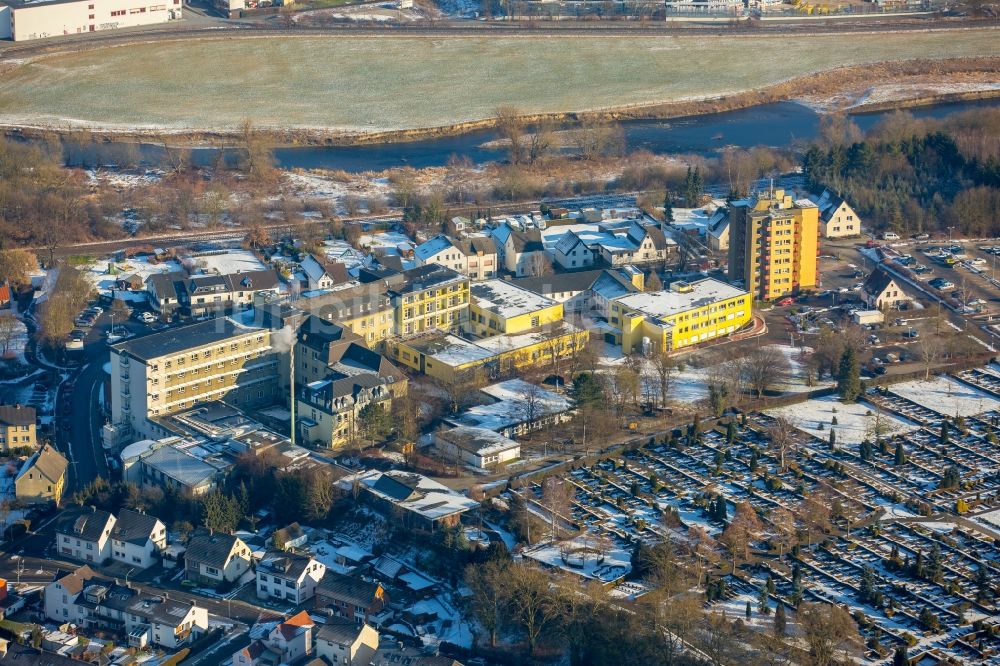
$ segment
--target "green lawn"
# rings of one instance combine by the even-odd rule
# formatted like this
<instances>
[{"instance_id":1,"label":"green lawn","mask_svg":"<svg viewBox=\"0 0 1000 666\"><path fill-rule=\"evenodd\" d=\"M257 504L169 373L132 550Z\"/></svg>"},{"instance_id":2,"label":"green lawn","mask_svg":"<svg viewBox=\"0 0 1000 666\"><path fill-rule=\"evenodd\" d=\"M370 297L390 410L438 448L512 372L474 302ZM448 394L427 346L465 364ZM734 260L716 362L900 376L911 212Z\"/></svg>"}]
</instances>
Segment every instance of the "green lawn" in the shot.
<instances>
[{"instance_id":1,"label":"green lawn","mask_svg":"<svg viewBox=\"0 0 1000 666\"><path fill-rule=\"evenodd\" d=\"M46 57L22 65L0 77L0 123L68 125L77 122L109 128L215 129L232 127L247 116L260 126L378 130L434 126L490 117L498 105L512 103L529 112L587 110L621 105L690 99L743 91L837 66L899 59L997 55L1000 30L951 31L785 37L736 36L648 37L591 36L586 38L549 36L424 38L418 37L314 37L234 38L140 44Z\"/></svg>"}]
</instances>

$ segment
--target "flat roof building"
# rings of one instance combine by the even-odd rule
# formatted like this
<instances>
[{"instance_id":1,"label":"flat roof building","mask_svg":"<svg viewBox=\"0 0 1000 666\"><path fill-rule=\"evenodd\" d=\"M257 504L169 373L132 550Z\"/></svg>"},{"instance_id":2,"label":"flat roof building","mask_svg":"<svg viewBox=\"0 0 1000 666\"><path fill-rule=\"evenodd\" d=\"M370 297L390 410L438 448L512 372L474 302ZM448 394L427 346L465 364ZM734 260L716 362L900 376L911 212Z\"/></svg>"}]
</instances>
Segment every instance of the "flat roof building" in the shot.
<instances>
[{"instance_id":1,"label":"flat roof building","mask_svg":"<svg viewBox=\"0 0 1000 666\"><path fill-rule=\"evenodd\" d=\"M610 301L607 319L614 333L610 334L626 353L663 350L670 351L716 339L735 333L752 320L751 295L744 290L712 278L707 278L694 282L675 281L668 290L632 294Z\"/></svg>"},{"instance_id":2,"label":"flat roof building","mask_svg":"<svg viewBox=\"0 0 1000 666\"><path fill-rule=\"evenodd\" d=\"M0 39L22 41L163 23L182 19L182 0L4 0L0 4Z\"/></svg>"}]
</instances>

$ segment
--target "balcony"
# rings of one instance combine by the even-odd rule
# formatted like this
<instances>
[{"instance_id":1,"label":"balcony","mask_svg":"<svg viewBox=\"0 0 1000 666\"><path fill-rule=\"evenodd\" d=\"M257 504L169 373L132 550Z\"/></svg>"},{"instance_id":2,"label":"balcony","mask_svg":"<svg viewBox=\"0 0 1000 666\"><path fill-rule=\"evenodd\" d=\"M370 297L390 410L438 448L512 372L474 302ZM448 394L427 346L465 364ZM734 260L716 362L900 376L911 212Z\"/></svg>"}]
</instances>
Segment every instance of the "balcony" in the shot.
<instances>
[{"instance_id":1,"label":"balcony","mask_svg":"<svg viewBox=\"0 0 1000 666\"><path fill-rule=\"evenodd\" d=\"M120 377L122 381L129 381L130 375L128 372L124 371L120 373Z\"/></svg>"}]
</instances>

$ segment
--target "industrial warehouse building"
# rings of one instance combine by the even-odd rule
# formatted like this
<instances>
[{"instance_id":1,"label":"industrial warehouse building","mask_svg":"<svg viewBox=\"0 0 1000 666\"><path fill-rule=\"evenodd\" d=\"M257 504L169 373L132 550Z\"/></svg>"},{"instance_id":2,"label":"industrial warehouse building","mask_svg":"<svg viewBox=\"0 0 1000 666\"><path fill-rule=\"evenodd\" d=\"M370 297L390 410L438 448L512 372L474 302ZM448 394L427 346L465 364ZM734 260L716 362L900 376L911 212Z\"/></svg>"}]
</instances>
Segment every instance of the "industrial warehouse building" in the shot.
<instances>
[{"instance_id":1,"label":"industrial warehouse building","mask_svg":"<svg viewBox=\"0 0 1000 666\"><path fill-rule=\"evenodd\" d=\"M182 0L0 0L0 38L21 41L162 23L182 19Z\"/></svg>"}]
</instances>

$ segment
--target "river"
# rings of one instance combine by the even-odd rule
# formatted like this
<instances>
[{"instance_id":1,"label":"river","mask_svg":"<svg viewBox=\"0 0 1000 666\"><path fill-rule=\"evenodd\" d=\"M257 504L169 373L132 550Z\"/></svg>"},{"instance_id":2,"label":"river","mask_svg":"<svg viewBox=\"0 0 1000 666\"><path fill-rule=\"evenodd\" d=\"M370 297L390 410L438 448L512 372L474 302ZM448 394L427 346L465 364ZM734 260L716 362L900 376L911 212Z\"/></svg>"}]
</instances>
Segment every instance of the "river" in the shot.
<instances>
[{"instance_id":1,"label":"river","mask_svg":"<svg viewBox=\"0 0 1000 666\"><path fill-rule=\"evenodd\" d=\"M724 146L747 148L755 146L787 147L798 141L809 141L818 135L821 115L809 107L793 102L781 102L726 112L656 121L627 121L622 124L628 151L642 149L657 153L690 153L710 155ZM358 146L332 147L311 146L278 148L274 152L277 166L287 169L333 169L355 172L408 166L416 168L443 166L456 157L478 163L505 159L505 150L484 146L498 137L493 130L482 130L459 135L398 143ZM91 166L137 160L147 166L159 166L166 162L164 149L157 144L69 143L63 145L66 164L70 166ZM1000 99L946 103L911 109L913 115L920 118L938 118L974 108L1000 108ZM191 150L191 162L201 166L213 163L218 157L218 148L196 148ZM853 121L863 130L869 129L893 111L853 114Z\"/></svg>"}]
</instances>

